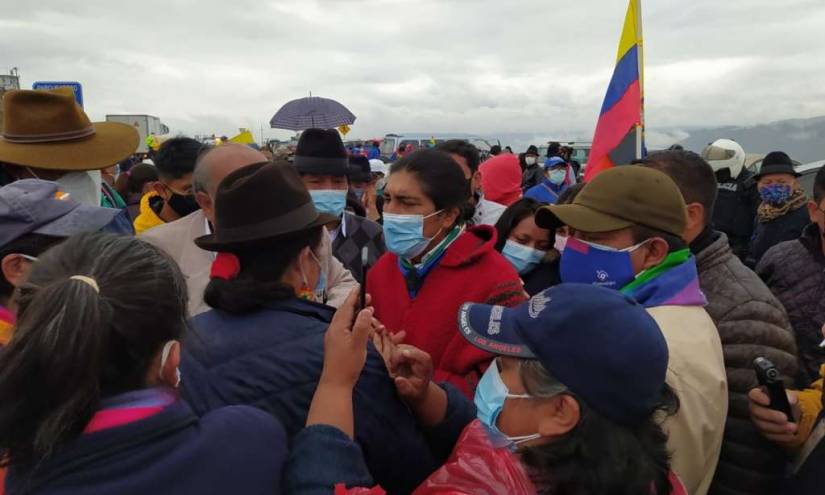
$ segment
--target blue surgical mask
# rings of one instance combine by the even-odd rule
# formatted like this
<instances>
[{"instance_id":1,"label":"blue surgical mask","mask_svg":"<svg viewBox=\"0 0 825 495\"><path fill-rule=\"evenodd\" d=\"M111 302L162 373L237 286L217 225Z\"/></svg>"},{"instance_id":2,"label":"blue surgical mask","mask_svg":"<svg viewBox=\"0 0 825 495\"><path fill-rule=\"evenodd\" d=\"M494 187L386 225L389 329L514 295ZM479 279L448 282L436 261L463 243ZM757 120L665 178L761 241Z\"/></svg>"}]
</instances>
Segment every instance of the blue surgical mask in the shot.
<instances>
[{"instance_id":1,"label":"blue surgical mask","mask_svg":"<svg viewBox=\"0 0 825 495\"><path fill-rule=\"evenodd\" d=\"M384 221L383 228L386 247L391 252L402 258L409 259L415 258L422 253L433 239L425 237L423 233L424 224L424 220L440 213L441 210L426 216L420 215L413 215L393 214L384 212L383 217Z\"/></svg>"},{"instance_id":2,"label":"blue surgical mask","mask_svg":"<svg viewBox=\"0 0 825 495\"><path fill-rule=\"evenodd\" d=\"M319 211L330 214L337 217L341 216L346 206L346 190L310 190L309 192L316 207Z\"/></svg>"},{"instance_id":3,"label":"blue surgical mask","mask_svg":"<svg viewBox=\"0 0 825 495\"><path fill-rule=\"evenodd\" d=\"M643 242L624 249L618 249L587 242L570 237L561 256L560 265L560 272L562 283L584 283L619 290L623 288L635 279L635 275L630 254L644 244Z\"/></svg>"},{"instance_id":4,"label":"blue surgical mask","mask_svg":"<svg viewBox=\"0 0 825 495\"><path fill-rule=\"evenodd\" d=\"M762 199L765 203L776 205L782 205L788 201L792 195L792 189L790 185L782 184L771 184L760 189L759 192Z\"/></svg>"},{"instance_id":5,"label":"blue surgical mask","mask_svg":"<svg viewBox=\"0 0 825 495\"><path fill-rule=\"evenodd\" d=\"M326 303L327 275L320 260L314 252L310 251L312 258L318 263L319 267L319 276L318 281L314 289L315 297L315 301L321 303Z\"/></svg>"},{"instance_id":6,"label":"blue surgical mask","mask_svg":"<svg viewBox=\"0 0 825 495\"><path fill-rule=\"evenodd\" d=\"M352 191L358 199L359 201L363 200L364 192L365 194L365 189L363 188L353 188Z\"/></svg>"},{"instance_id":7,"label":"blue surgical mask","mask_svg":"<svg viewBox=\"0 0 825 495\"><path fill-rule=\"evenodd\" d=\"M564 169L556 169L550 171L548 175L548 180L555 185L559 185L563 184L565 180L568 172Z\"/></svg>"},{"instance_id":8,"label":"blue surgical mask","mask_svg":"<svg viewBox=\"0 0 825 495\"><path fill-rule=\"evenodd\" d=\"M507 399L531 399L532 397L525 394L519 395L511 394L501 378L497 360L493 360L480 380L476 389L474 400L477 410L477 418L489 429L496 433L506 437L515 445L540 438L539 434L514 437L509 437L497 428L497 419L500 414Z\"/></svg>"},{"instance_id":9,"label":"blue surgical mask","mask_svg":"<svg viewBox=\"0 0 825 495\"><path fill-rule=\"evenodd\" d=\"M546 252L525 246L511 240L507 240L501 254L512 264L519 274L524 274L530 272L539 264L546 254Z\"/></svg>"}]
</instances>

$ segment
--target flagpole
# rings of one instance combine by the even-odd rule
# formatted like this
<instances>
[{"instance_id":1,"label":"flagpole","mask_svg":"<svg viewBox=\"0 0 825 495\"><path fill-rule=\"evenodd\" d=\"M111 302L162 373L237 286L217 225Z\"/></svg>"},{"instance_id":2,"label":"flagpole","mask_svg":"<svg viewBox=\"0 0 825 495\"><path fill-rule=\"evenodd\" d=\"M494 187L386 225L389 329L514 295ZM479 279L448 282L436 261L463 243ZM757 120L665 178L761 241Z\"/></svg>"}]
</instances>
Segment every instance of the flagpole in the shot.
<instances>
[{"instance_id":1,"label":"flagpole","mask_svg":"<svg viewBox=\"0 0 825 495\"><path fill-rule=\"evenodd\" d=\"M645 98L644 83L644 49L642 25L641 0L633 0L635 4L634 6L636 27L636 41L638 53L637 62L638 60L638 68L640 92L640 123L637 128L636 137L636 159L642 159L645 128L645 123L644 102Z\"/></svg>"}]
</instances>

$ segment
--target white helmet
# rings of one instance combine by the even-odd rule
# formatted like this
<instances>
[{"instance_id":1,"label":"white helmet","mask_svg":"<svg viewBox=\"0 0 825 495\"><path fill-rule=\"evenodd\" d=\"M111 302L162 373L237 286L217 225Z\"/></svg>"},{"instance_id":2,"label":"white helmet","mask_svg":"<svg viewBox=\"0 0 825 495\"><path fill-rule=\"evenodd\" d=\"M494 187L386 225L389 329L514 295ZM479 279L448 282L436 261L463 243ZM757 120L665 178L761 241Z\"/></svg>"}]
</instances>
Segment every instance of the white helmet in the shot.
<instances>
[{"instance_id":1,"label":"white helmet","mask_svg":"<svg viewBox=\"0 0 825 495\"><path fill-rule=\"evenodd\" d=\"M746 156L744 150L737 142L727 139L719 139L704 148L701 156L709 163L715 172L717 172L729 168L731 177L735 180L741 174L746 160Z\"/></svg>"}]
</instances>

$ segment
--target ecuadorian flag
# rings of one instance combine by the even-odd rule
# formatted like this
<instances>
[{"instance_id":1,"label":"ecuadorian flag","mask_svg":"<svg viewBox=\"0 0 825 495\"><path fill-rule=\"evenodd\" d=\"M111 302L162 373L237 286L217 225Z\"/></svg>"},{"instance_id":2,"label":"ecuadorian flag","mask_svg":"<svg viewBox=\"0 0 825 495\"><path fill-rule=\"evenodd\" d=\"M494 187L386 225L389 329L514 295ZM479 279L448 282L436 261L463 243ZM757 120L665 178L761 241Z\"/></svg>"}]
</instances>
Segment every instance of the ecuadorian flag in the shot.
<instances>
[{"instance_id":1,"label":"ecuadorian flag","mask_svg":"<svg viewBox=\"0 0 825 495\"><path fill-rule=\"evenodd\" d=\"M644 149L643 138L644 127L643 50L641 15L641 0L630 0L619 46L616 66L605 97L593 139L592 147L585 174L585 181L588 181L600 172L612 167L631 163L635 158L641 158Z\"/></svg>"}]
</instances>

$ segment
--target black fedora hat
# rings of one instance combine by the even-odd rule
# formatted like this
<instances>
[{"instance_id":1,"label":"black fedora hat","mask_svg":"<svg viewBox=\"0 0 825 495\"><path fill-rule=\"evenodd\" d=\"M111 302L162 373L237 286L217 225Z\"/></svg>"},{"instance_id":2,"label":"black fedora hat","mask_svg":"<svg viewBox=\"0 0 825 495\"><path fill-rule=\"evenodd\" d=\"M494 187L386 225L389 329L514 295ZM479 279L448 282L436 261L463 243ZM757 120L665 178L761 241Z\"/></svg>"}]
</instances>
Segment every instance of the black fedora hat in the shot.
<instances>
[{"instance_id":1,"label":"black fedora hat","mask_svg":"<svg viewBox=\"0 0 825 495\"><path fill-rule=\"evenodd\" d=\"M320 129L307 129L302 133L296 148L293 165L299 173L304 174L346 176L348 172L348 156L338 131L333 129L326 130Z\"/></svg>"},{"instance_id":2,"label":"black fedora hat","mask_svg":"<svg viewBox=\"0 0 825 495\"><path fill-rule=\"evenodd\" d=\"M371 171L371 167L369 161L366 157L358 155L349 157L349 163L348 180L355 182L369 182L372 180Z\"/></svg>"},{"instance_id":3,"label":"black fedora hat","mask_svg":"<svg viewBox=\"0 0 825 495\"><path fill-rule=\"evenodd\" d=\"M755 175L755 179L758 180L763 176L775 174L787 174L798 178L800 174L796 172L793 162L787 154L781 151L774 151L765 156L762 162L759 172Z\"/></svg>"},{"instance_id":4,"label":"black fedora hat","mask_svg":"<svg viewBox=\"0 0 825 495\"><path fill-rule=\"evenodd\" d=\"M286 162L265 162L247 166L233 172L220 182L215 201L215 233L195 239L195 244L207 251L230 251L270 241L336 221L336 217L318 211L298 174L293 167Z\"/></svg>"}]
</instances>

